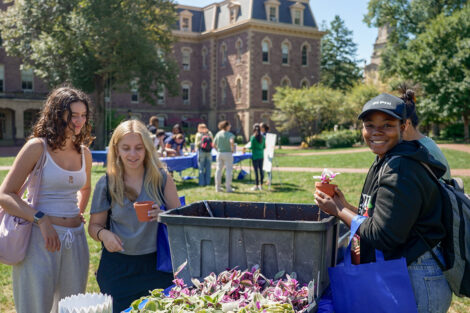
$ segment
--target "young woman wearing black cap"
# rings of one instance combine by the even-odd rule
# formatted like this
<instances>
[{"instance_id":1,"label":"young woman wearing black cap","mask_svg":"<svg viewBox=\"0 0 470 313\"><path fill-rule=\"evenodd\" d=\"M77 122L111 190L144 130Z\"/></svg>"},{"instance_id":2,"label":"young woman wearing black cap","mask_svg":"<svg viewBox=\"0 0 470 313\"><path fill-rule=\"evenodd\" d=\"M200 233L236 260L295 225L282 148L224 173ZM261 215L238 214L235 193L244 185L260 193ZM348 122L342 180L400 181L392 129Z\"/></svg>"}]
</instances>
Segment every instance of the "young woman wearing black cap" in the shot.
<instances>
[{"instance_id":1,"label":"young woman wearing black cap","mask_svg":"<svg viewBox=\"0 0 470 313\"><path fill-rule=\"evenodd\" d=\"M348 203L338 188L333 198L319 191L315 192L315 199L320 208L327 213L338 217L349 226L356 215L363 215L368 217L360 226L356 234L360 237L360 263L372 262L375 258L374 249L382 250L386 259L406 258L410 278L417 304L418 312L447 312L453 295L441 270L417 232L421 234L444 264L439 243L445 236L445 231L441 221L442 201L438 187L421 163L426 163L439 178L445 173L445 166L430 156L427 150L417 141L402 141L406 117L406 105L402 99L388 94L382 94L372 99L364 105L363 110L359 117L363 122L362 134L367 145L377 157L369 170L362 191L358 209Z\"/></svg>"}]
</instances>

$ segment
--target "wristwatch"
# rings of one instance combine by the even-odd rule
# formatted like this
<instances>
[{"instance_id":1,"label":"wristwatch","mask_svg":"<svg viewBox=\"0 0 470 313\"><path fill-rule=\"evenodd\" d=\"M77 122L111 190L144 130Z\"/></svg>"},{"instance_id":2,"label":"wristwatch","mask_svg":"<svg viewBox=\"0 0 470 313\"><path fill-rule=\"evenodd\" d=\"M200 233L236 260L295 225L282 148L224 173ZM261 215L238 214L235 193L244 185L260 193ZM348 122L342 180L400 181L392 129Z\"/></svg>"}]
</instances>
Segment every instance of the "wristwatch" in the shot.
<instances>
[{"instance_id":1,"label":"wristwatch","mask_svg":"<svg viewBox=\"0 0 470 313\"><path fill-rule=\"evenodd\" d=\"M33 223L37 225L39 225L40 218L41 220L45 215L42 211L38 211L34 216L34 218Z\"/></svg>"}]
</instances>

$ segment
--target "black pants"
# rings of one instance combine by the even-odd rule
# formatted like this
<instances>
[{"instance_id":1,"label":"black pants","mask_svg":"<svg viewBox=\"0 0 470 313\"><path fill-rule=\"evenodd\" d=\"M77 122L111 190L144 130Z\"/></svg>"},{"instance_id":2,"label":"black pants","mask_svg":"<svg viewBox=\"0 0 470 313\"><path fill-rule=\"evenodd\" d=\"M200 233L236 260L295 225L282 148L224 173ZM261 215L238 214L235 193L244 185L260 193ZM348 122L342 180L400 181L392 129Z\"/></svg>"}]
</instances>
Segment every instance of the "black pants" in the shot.
<instances>
[{"instance_id":1,"label":"black pants","mask_svg":"<svg viewBox=\"0 0 470 313\"><path fill-rule=\"evenodd\" d=\"M263 167L263 159L258 159L256 160L252 159L255 175L256 185L262 185L263 183L264 178Z\"/></svg>"},{"instance_id":2,"label":"black pants","mask_svg":"<svg viewBox=\"0 0 470 313\"><path fill-rule=\"evenodd\" d=\"M113 300L113 313L119 313L129 307L133 301L139 299L140 297L149 295L149 291L159 288L164 289L172 285L173 273L167 273L156 270L156 253L141 255L125 255L117 252L111 253L104 248L102 254L97 274L97 279L101 292L112 296Z\"/></svg>"}]
</instances>

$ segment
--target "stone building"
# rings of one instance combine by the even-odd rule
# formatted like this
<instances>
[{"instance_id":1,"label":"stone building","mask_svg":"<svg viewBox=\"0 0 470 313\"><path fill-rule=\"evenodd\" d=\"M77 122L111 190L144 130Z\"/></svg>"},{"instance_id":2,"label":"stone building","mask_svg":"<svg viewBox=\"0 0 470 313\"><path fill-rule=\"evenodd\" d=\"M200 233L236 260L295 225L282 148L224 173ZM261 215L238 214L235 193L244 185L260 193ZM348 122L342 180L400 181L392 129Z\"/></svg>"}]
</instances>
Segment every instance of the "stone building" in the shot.
<instances>
[{"instance_id":1,"label":"stone building","mask_svg":"<svg viewBox=\"0 0 470 313\"><path fill-rule=\"evenodd\" d=\"M369 82L378 85L380 84L379 67L381 63L381 53L386 46L390 30L388 26L382 26L384 27L379 27L378 31L378 35L374 44L373 52L370 64L366 65L364 69L364 74L366 82Z\"/></svg>"},{"instance_id":2,"label":"stone building","mask_svg":"<svg viewBox=\"0 0 470 313\"><path fill-rule=\"evenodd\" d=\"M179 19L173 31L176 41L173 48L175 57L180 65L180 95L170 98L164 89L158 96L157 105L150 105L140 100L138 90L132 90L128 93L111 92L107 100L107 108L126 115L128 110L146 122L151 115L159 116L161 125L170 125L180 121L191 126L205 120L212 130L216 130L218 121L226 119L232 123L232 131L246 137L250 135L253 122L269 122L274 108L272 97L277 86L286 85L298 88L307 87L320 80L320 41L324 33L319 31L308 0L225 0L202 8L182 5L176 6ZM0 46L0 145L23 139L30 124L31 117L39 110L47 90L46 86L29 71L21 69L20 60L6 56Z\"/></svg>"}]
</instances>

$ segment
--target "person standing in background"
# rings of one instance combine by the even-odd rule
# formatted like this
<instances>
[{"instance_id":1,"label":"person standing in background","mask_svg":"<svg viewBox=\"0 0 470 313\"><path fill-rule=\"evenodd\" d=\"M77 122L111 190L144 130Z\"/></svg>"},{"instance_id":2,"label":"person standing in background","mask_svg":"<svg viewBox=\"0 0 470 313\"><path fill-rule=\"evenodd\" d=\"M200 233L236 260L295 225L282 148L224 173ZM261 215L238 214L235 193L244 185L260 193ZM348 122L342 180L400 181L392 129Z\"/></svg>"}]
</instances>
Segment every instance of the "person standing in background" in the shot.
<instances>
[{"instance_id":1,"label":"person standing in background","mask_svg":"<svg viewBox=\"0 0 470 313\"><path fill-rule=\"evenodd\" d=\"M211 177L211 173L212 155L211 153L213 145L213 135L204 123L198 124L198 131L195 137L195 146L197 150L198 156L199 182L199 186L205 186L210 184Z\"/></svg>"},{"instance_id":2,"label":"person standing in background","mask_svg":"<svg viewBox=\"0 0 470 313\"><path fill-rule=\"evenodd\" d=\"M152 135L156 135L157 130L159 126L159 121L157 116L151 116L149 120L149 125L148 123L147 128Z\"/></svg>"},{"instance_id":3,"label":"person standing in background","mask_svg":"<svg viewBox=\"0 0 470 313\"><path fill-rule=\"evenodd\" d=\"M214 139L214 147L217 151L216 165L215 184L215 188L217 193L222 191L221 187L222 173L224 166L226 169L226 192L233 192L231 187L232 177L233 158L234 144L234 134L230 132L231 125L228 121L224 120L218 124L219 131L216 135Z\"/></svg>"},{"instance_id":4,"label":"person standing in background","mask_svg":"<svg viewBox=\"0 0 470 313\"><path fill-rule=\"evenodd\" d=\"M408 89L406 85L400 86L400 90L402 94L401 98L406 103L407 117L405 124L405 130L403 134L403 139L409 141L416 140L420 142L429 152L434 158L446 166L446 173L441 177L445 180L451 180L450 168L447 160L443 153L434 141L430 138L421 133L418 129L419 119L416 112L416 104L415 94L413 90Z\"/></svg>"},{"instance_id":5,"label":"person standing in background","mask_svg":"<svg viewBox=\"0 0 470 313\"><path fill-rule=\"evenodd\" d=\"M258 190L262 190L263 181L264 177L263 168L264 153L265 145L265 137L261 134L260 125L255 123L253 126L253 134L250 139L250 144L252 152L252 161L255 174L255 181L256 185L252 189L253 191Z\"/></svg>"}]
</instances>

